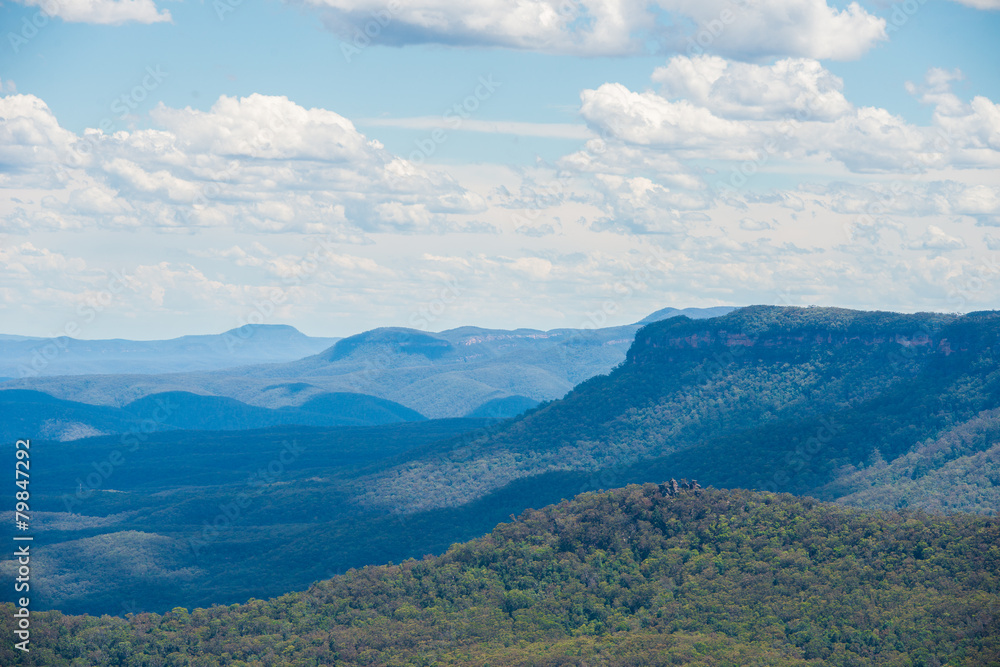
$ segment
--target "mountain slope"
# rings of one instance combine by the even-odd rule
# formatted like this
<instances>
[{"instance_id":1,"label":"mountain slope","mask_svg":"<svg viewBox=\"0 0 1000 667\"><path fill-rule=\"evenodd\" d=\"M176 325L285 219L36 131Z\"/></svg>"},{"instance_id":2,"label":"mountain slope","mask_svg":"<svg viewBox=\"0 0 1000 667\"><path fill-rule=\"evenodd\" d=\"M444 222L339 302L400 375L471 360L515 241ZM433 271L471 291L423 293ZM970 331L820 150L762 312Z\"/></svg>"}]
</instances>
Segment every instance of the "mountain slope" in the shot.
<instances>
[{"instance_id":1,"label":"mountain slope","mask_svg":"<svg viewBox=\"0 0 1000 667\"><path fill-rule=\"evenodd\" d=\"M357 486L358 500L366 506L420 510L461 505L521 478L575 470L622 483L667 474L684 474L717 486L763 488L814 494L830 500L868 488L855 472L883 460L890 463L975 420L986 425L964 450L937 451L913 478L946 464L967 468L970 456L982 456L996 443L992 412L1000 406L1000 313L975 313L963 317L928 314L905 315L818 308L749 307L709 321L679 317L645 326L638 334L625 362L610 374L583 382L563 399L467 442L412 453L413 460L362 479ZM1000 510L994 486L996 464L965 496L975 496L981 512ZM433 482L443 476L450 482L445 486Z\"/></svg>"},{"instance_id":2,"label":"mountain slope","mask_svg":"<svg viewBox=\"0 0 1000 667\"><path fill-rule=\"evenodd\" d=\"M443 556L359 570L273 600L124 618L66 617L56 613L32 612L32 654L13 651L12 613L2 614L0 653L3 664L61 666L75 659L90 665L172 664L197 656L202 664L303 665L310 664L685 665L988 665L1000 660L1000 525L996 519L866 513L789 496L707 490L665 494L662 486L649 484L578 497L541 510L530 510L483 538L450 548Z\"/></svg>"}]
</instances>

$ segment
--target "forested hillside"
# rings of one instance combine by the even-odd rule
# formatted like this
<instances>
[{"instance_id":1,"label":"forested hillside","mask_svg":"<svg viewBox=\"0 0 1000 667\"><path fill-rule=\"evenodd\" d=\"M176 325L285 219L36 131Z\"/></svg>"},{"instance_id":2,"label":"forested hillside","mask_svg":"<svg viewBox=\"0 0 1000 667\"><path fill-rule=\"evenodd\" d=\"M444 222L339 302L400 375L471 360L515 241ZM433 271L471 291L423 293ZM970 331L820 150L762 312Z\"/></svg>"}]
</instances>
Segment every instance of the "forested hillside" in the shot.
<instances>
[{"instance_id":1,"label":"forested hillside","mask_svg":"<svg viewBox=\"0 0 1000 667\"><path fill-rule=\"evenodd\" d=\"M1000 429L1000 312L975 313L964 316L867 312L825 308L760 307L747 307L718 318L696 321L681 317L650 324L639 331L625 362L609 374L583 382L562 400L547 404L487 434L412 453L409 461L360 479L357 485L358 502L370 507L389 507L412 511L459 505L528 477L585 473L592 487L683 474L720 487L762 488L809 494L871 506L902 507L911 504L935 509L992 512L1000 508L1000 450L997 446Z\"/></svg>"},{"instance_id":2,"label":"forested hillside","mask_svg":"<svg viewBox=\"0 0 1000 667\"><path fill-rule=\"evenodd\" d=\"M481 539L451 547L444 555L357 570L270 601L118 617L69 617L56 612L33 614L31 654L12 650L11 613L1 614L0 661L5 665L117 665L265 666L319 665L686 665L985 666L1000 662L1000 524L997 519L866 512L789 496L736 491L682 490L674 494L665 485L648 484L581 496L541 510L530 510Z\"/></svg>"}]
</instances>

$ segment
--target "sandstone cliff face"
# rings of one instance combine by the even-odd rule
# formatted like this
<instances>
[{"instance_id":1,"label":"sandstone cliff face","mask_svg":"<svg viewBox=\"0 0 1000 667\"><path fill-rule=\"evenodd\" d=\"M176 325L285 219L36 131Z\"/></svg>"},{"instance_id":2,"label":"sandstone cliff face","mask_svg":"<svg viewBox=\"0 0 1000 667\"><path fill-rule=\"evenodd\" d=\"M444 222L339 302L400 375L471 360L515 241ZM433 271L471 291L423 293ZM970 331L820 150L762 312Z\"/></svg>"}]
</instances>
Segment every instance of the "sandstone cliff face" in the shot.
<instances>
[{"instance_id":1,"label":"sandstone cliff face","mask_svg":"<svg viewBox=\"0 0 1000 667\"><path fill-rule=\"evenodd\" d=\"M644 363L650 361L678 361L695 355L684 354L692 351L699 355L714 354L731 357L766 355L783 350L795 354L818 354L824 348L856 347L860 350L878 348L879 352L905 360L927 355L948 357L952 354L996 345L1000 322L1000 312L977 313L962 317L956 315L876 313L827 308L785 308L766 306L751 306L713 320L694 321L679 317L652 324L640 330L628 354L627 363Z\"/></svg>"}]
</instances>

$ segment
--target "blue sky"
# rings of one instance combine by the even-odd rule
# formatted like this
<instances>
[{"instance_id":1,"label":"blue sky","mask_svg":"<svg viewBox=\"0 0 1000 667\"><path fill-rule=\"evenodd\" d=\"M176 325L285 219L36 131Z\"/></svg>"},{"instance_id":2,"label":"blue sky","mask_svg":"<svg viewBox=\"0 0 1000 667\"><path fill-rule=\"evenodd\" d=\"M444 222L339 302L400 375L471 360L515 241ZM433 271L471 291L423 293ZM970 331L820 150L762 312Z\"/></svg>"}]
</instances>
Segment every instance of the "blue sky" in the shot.
<instances>
[{"instance_id":1,"label":"blue sky","mask_svg":"<svg viewBox=\"0 0 1000 667\"><path fill-rule=\"evenodd\" d=\"M948 311L996 308L1000 242L1000 2L989 0L825 4L822 0L662 0L658 3L488 0L457 5L437 0L319 0L257 3L52 0L0 4L5 37L0 49L0 305L6 334L151 338L222 331L249 321L286 322L314 335L345 335L376 326L574 327L632 322L661 307L757 303ZM366 27L375 35L368 45L354 38Z\"/></svg>"}]
</instances>

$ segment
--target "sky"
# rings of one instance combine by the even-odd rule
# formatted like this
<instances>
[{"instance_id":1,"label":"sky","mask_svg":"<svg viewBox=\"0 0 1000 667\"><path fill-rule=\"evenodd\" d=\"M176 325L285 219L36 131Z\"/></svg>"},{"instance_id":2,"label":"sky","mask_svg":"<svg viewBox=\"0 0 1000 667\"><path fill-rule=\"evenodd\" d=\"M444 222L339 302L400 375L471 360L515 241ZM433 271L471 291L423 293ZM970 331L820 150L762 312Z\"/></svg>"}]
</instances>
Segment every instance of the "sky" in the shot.
<instances>
[{"instance_id":1,"label":"sky","mask_svg":"<svg viewBox=\"0 0 1000 667\"><path fill-rule=\"evenodd\" d=\"M290 324L313 336L344 336L384 325L435 331L466 325L500 328L594 327L635 322L659 308L763 304L948 312L996 309L1000 284L1000 0L921 0L830 3L825 0L350 0L5 0L0 15L0 334L148 339L225 331L246 324Z\"/></svg>"}]
</instances>

